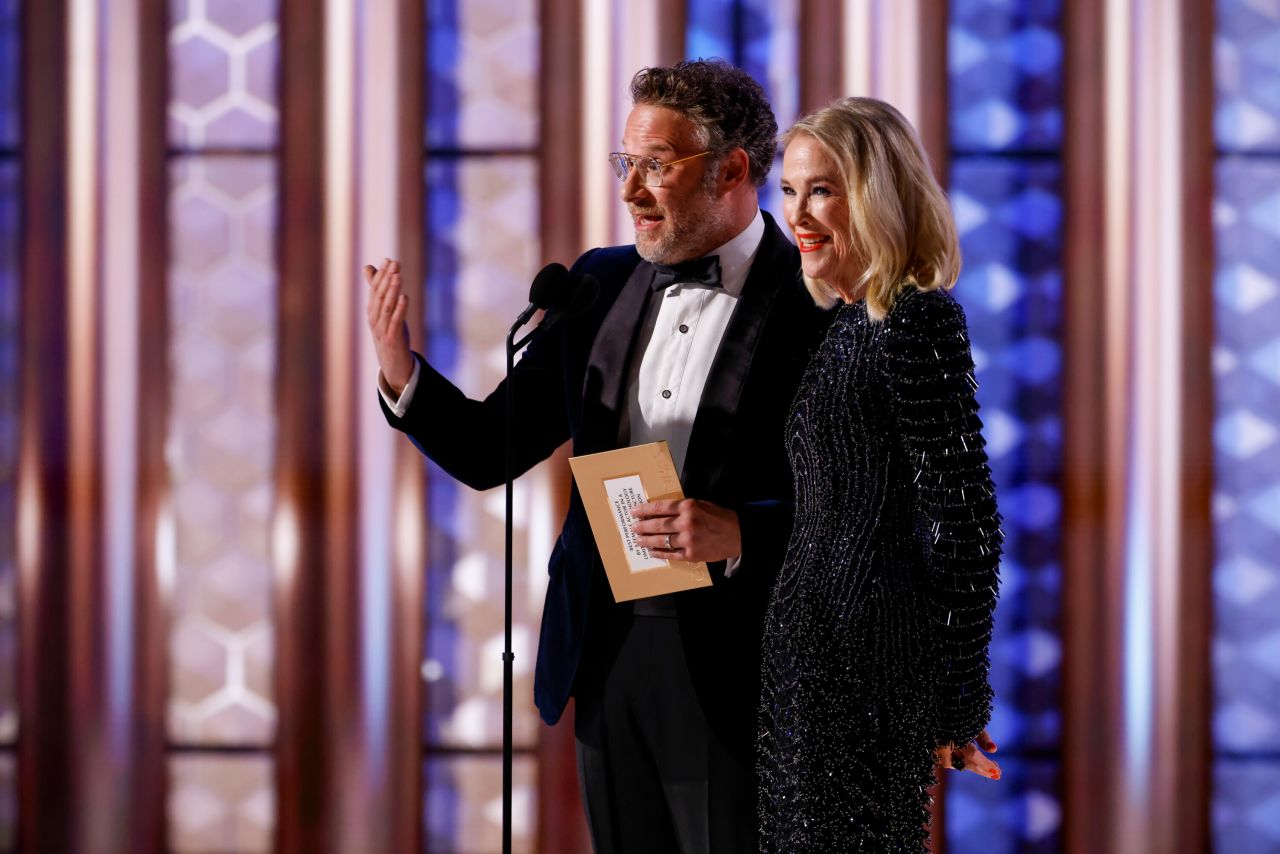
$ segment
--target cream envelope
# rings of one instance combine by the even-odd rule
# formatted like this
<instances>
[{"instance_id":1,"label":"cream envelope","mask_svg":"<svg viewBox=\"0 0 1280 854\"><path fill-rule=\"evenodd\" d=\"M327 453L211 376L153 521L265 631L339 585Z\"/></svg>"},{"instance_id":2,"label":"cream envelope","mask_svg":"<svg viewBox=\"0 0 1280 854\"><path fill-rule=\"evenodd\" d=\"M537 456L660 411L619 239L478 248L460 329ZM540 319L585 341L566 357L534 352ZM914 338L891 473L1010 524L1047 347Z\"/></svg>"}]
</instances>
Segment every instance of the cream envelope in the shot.
<instances>
[{"instance_id":1,"label":"cream envelope","mask_svg":"<svg viewBox=\"0 0 1280 854\"><path fill-rule=\"evenodd\" d=\"M619 602L710 586L712 582L706 563L668 561L652 557L648 550L638 546L630 527L635 520L629 511L645 501L683 498L683 492L666 441L653 443L571 458L569 462L599 549L615 600Z\"/></svg>"}]
</instances>

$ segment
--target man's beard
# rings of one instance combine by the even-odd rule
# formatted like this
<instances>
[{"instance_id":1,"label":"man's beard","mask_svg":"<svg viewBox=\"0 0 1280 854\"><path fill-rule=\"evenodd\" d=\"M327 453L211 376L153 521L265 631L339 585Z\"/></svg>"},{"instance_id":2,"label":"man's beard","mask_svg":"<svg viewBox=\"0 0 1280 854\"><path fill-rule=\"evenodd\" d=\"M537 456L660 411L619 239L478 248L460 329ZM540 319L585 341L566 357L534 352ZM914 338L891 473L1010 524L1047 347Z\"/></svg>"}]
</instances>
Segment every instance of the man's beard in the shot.
<instances>
[{"instance_id":1,"label":"man's beard","mask_svg":"<svg viewBox=\"0 0 1280 854\"><path fill-rule=\"evenodd\" d=\"M717 204L713 193L705 191L689 201L704 202L693 209L686 205L676 214L669 208L631 209L632 216L658 213L663 215L665 228L661 234L642 243L637 234L636 248L642 258L652 263L671 264L691 259L715 247L719 242L711 242L722 234L729 216L727 208L724 204Z\"/></svg>"}]
</instances>

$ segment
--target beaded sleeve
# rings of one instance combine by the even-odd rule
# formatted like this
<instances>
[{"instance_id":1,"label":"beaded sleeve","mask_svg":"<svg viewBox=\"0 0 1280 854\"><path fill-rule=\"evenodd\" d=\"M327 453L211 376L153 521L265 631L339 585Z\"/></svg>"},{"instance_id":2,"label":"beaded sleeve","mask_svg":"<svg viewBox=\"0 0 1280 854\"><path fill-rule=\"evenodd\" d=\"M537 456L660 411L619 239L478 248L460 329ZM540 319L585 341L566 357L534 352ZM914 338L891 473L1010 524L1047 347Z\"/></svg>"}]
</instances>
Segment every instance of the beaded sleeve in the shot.
<instances>
[{"instance_id":1,"label":"beaded sleeve","mask_svg":"<svg viewBox=\"0 0 1280 854\"><path fill-rule=\"evenodd\" d=\"M945 291L921 292L910 290L902 295L887 319L887 370L898 426L915 483L917 512L916 529L922 541L929 574L925 587L938 661L938 744L968 744L987 724L991 711L988 650L998 589L998 572L1003 536L975 398L977 387L964 314L958 303Z\"/></svg>"}]
</instances>

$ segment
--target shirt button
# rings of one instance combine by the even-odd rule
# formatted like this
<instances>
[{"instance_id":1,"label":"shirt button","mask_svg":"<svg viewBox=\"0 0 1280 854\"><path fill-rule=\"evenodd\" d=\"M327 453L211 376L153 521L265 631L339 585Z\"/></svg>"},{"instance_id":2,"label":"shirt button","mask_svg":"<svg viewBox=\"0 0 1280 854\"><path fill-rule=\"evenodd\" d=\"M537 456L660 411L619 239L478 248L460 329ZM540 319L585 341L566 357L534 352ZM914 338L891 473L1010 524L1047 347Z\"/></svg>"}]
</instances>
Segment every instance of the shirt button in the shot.
<instances>
[{"instance_id":1,"label":"shirt button","mask_svg":"<svg viewBox=\"0 0 1280 854\"><path fill-rule=\"evenodd\" d=\"M681 324L678 328L681 333L686 333L690 330L686 324Z\"/></svg>"},{"instance_id":2,"label":"shirt button","mask_svg":"<svg viewBox=\"0 0 1280 854\"><path fill-rule=\"evenodd\" d=\"M669 390L663 390L660 395L665 399L670 399L673 393Z\"/></svg>"}]
</instances>

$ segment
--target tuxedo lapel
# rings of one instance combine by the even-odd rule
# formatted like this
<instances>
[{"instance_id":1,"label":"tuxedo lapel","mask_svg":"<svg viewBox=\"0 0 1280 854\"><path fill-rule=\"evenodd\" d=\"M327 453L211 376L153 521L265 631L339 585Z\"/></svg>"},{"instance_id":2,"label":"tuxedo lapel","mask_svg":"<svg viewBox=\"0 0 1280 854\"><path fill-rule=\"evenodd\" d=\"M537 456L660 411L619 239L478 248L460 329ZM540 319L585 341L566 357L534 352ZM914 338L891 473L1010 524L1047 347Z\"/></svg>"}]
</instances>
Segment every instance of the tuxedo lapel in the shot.
<instances>
[{"instance_id":1,"label":"tuxedo lapel","mask_svg":"<svg viewBox=\"0 0 1280 854\"><path fill-rule=\"evenodd\" d=\"M584 378L582 431L575 445L575 454L582 454L611 449L616 445L620 420L624 410L623 399L632 351L646 312L654 266L643 261L636 266L599 326L589 354Z\"/></svg>"},{"instance_id":2,"label":"tuxedo lapel","mask_svg":"<svg viewBox=\"0 0 1280 854\"><path fill-rule=\"evenodd\" d=\"M686 494L704 497L710 494L718 481L725 462L725 450L743 388L762 329L781 289L786 285L784 278L796 274L790 261L792 246L766 212L765 217L766 229L742 292L711 367L691 432L684 470L681 478Z\"/></svg>"}]
</instances>

